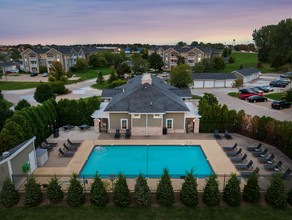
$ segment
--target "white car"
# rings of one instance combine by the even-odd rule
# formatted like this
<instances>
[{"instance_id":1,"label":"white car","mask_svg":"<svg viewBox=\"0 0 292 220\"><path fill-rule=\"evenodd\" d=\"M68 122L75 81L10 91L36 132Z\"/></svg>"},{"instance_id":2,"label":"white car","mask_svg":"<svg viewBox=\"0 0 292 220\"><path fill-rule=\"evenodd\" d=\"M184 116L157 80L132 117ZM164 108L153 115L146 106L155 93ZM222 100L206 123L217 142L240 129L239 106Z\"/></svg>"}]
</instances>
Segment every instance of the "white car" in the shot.
<instances>
[{"instance_id":1,"label":"white car","mask_svg":"<svg viewBox=\"0 0 292 220\"><path fill-rule=\"evenodd\" d=\"M46 72L45 72L41 75L44 77L48 77L50 75Z\"/></svg>"}]
</instances>

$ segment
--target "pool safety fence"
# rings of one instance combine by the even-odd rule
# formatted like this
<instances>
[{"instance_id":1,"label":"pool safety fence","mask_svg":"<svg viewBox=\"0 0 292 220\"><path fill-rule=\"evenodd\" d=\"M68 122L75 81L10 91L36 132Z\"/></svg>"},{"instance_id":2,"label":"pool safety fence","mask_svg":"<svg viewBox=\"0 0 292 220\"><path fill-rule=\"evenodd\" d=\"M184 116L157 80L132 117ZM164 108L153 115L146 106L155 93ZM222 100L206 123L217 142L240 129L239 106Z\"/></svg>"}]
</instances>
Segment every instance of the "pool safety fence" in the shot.
<instances>
[{"instance_id":1,"label":"pool safety fence","mask_svg":"<svg viewBox=\"0 0 292 220\"><path fill-rule=\"evenodd\" d=\"M56 177L61 185L63 191L67 192L70 182L72 175L42 175L38 174L33 176L38 184L40 184L41 188L45 192L50 180L55 177ZM27 180L30 175L22 174L15 174L11 177L16 189L20 192L24 192L25 186ZM117 175L112 174L104 178L100 176L102 180L107 191L112 191L114 187L115 183L117 179ZM258 175L258 180L261 191L264 192L266 191L271 182L272 175ZM85 194L90 192L91 185L94 181L94 177L88 177L79 175L78 178L80 182L83 187ZM231 175L224 174L226 175L217 175L217 179L219 184L219 191L222 193ZM172 185L175 192L179 192L184 181L185 176L181 176L178 178L171 178ZM156 178L146 178L149 187L152 192L156 192L157 186L160 180L161 176ZM206 184L208 177L203 178L197 178L197 190L202 193ZM126 175L128 186L130 191L134 191L134 189L136 182L136 177L129 177ZM290 190L292 187L292 178L283 179L284 185L286 190ZM247 183L248 178L239 176L241 191Z\"/></svg>"}]
</instances>

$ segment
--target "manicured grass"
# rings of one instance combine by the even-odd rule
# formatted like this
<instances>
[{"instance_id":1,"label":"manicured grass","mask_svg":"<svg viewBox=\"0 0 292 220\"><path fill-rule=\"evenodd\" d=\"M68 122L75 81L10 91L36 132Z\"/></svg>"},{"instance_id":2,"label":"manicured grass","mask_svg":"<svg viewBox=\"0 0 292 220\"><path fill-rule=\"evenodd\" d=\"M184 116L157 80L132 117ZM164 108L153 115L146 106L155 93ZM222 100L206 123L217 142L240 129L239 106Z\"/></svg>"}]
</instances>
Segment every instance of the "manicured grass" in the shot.
<instances>
[{"instance_id":1,"label":"manicured grass","mask_svg":"<svg viewBox=\"0 0 292 220\"><path fill-rule=\"evenodd\" d=\"M99 68L97 69L89 69L82 71L74 73L74 74L76 77L80 77L81 78L77 81L82 81L91 79L96 78L97 78L98 74L97 76L97 71L101 71L101 72L103 76L108 75L114 70L111 68Z\"/></svg>"},{"instance_id":2,"label":"manicured grass","mask_svg":"<svg viewBox=\"0 0 292 220\"><path fill-rule=\"evenodd\" d=\"M192 99L201 99L202 97L203 96L193 95L192 94Z\"/></svg>"},{"instance_id":3,"label":"manicured grass","mask_svg":"<svg viewBox=\"0 0 292 220\"><path fill-rule=\"evenodd\" d=\"M140 208L136 207L126 208L111 207L101 208L90 206L86 206L75 208L59 206L48 206L29 208L13 208L7 209L3 207L0 211L0 219L5 220L21 219L26 220L37 219L41 220L43 219L47 220L52 219L71 219L69 220L80 219L137 219L141 220L146 219L239 219L247 219L251 220L255 219L276 220L285 220L291 219L292 212L292 208L281 209L277 209L267 206L262 207L255 205L243 205L240 207L235 208L229 207L221 207L209 208L211 207L197 208L174 207L168 208L161 207L145 208Z\"/></svg>"},{"instance_id":4,"label":"manicured grass","mask_svg":"<svg viewBox=\"0 0 292 220\"><path fill-rule=\"evenodd\" d=\"M257 61L257 54L255 53L246 53L233 51L231 56L235 58L235 62L231 64L227 63L225 69L219 72L231 72L239 69L241 64L243 65L243 68L254 67L256 67ZM275 72L275 71L272 67L271 69L269 64L263 64L262 66L264 67L260 68L259 68L262 73L271 72Z\"/></svg>"},{"instance_id":5,"label":"manicured grass","mask_svg":"<svg viewBox=\"0 0 292 220\"><path fill-rule=\"evenodd\" d=\"M238 98L238 92L229 92L228 95L234 97Z\"/></svg>"},{"instance_id":6,"label":"manicured grass","mask_svg":"<svg viewBox=\"0 0 292 220\"><path fill-rule=\"evenodd\" d=\"M103 89L108 89L108 83L109 85L108 81L105 81L101 84L96 83L90 86L93 88L102 90Z\"/></svg>"},{"instance_id":7,"label":"manicured grass","mask_svg":"<svg viewBox=\"0 0 292 220\"><path fill-rule=\"evenodd\" d=\"M35 88L43 83L39 82L0 82L0 90L17 90L24 89Z\"/></svg>"},{"instance_id":8,"label":"manicured grass","mask_svg":"<svg viewBox=\"0 0 292 220\"><path fill-rule=\"evenodd\" d=\"M282 100L282 98L286 96L286 92L279 92L281 93L276 93L266 94L265 96L270 99L277 100Z\"/></svg>"},{"instance_id":9,"label":"manicured grass","mask_svg":"<svg viewBox=\"0 0 292 220\"><path fill-rule=\"evenodd\" d=\"M13 103L10 102L5 99L3 99L4 102L7 108L9 108L13 106Z\"/></svg>"}]
</instances>

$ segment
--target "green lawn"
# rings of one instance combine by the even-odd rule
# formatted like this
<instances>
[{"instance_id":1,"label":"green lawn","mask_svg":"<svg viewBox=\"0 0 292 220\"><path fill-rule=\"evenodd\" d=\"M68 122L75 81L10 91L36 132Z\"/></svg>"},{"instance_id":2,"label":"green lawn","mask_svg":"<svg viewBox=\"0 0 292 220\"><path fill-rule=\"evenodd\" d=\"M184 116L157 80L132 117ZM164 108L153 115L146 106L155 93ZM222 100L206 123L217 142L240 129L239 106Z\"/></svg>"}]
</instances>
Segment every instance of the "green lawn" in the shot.
<instances>
[{"instance_id":1,"label":"green lawn","mask_svg":"<svg viewBox=\"0 0 292 220\"><path fill-rule=\"evenodd\" d=\"M13 103L10 102L5 99L3 99L4 102L7 108L9 108L13 106Z\"/></svg>"},{"instance_id":2,"label":"green lawn","mask_svg":"<svg viewBox=\"0 0 292 220\"><path fill-rule=\"evenodd\" d=\"M281 93L276 93L266 94L265 96L270 99L277 100L281 100L283 96L284 98L286 95L286 93L284 92L279 92Z\"/></svg>"},{"instance_id":3,"label":"green lawn","mask_svg":"<svg viewBox=\"0 0 292 220\"><path fill-rule=\"evenodd\" d=\"M17 90L24 89L35 88L43 83L39 82L0 82L0 90Z\"/></svg>"},{"instance_id":4,"label":"green lawn","mask_svg":"<svg viewBox=\"0 0 292 220\"><path fill-rule=\"evenodd\" d=\"M36 219L40 220L59 219L68 219L72 220L89 219L137 219L141 220L146 219L201 219L227 219L229 220L234 219L238 220L243 219L255 220L259 219L272 220L285 220L291 219L292 212L292 208L281 209L277 209L267 206L262 207L255 205L243 205L239 208L223 207L219 207L211 208L207 207L203 208L194 208L176 207L166 208L162 207L144 208L130 207L132 208L125 208L111 207L101 208L90 206L85 206L77 208L58 206L48 206L29 208L12 208L8 209L4 208L0 209L0 220L10 220L17 219L26 220Z\"/></svg>"},{"instance_id":5,"label":"green lawn","mask_svg":"<svg viewBox=\"0 0 292 220\"><path fill-rule=\"evenodd\" d=\"M103 76L108 75L114 70L111 68L99 68L97 69L89 69L82 71L74 73L74 74L76 77L80 77L81 78L77 81L82 81L91 79L96 78L97 78L97 71L101 71Z\"/></svg>"},{"instance_id":6,"label":"green lawn","mask_svg":"<svg viewBox=\"0 0 292 220\"><path fill-rule=\"evenodd\" d=\"M234 97L238 98L238 92L229 92L228 95Z\"/></svg>"},{"instance_id":7,"label":"green lawn","mask_svg":"<svg viewBox=\"0 0 292 220\"><path fill-rule=\"evenodd\" d=\"M231 64L226 64L226 66L224 70L220 71L221 72L231 72L238 69L242 63L244 69L245 68L252 67L256 67L257 59L257 54L255 53L245 53L233 51L231 56L235 58L235 62ZM267 64L263 64L263 68L259 68L262 73L271 72L272 72L276 71Z\"/></svg>"}]
</instances>

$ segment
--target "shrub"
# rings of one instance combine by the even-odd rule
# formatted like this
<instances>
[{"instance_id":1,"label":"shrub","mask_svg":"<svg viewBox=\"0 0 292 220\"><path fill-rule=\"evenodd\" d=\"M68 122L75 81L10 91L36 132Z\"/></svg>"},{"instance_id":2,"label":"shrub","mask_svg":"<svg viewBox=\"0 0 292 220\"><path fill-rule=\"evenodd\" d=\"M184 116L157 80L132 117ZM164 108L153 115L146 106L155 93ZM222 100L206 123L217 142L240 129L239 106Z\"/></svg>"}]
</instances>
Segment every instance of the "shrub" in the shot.
<instances>
[{"instance_id":1,"label":"shrub","mask_svg":"<svg viewBox=\"0 0 292 220\"><path fill-rule=\"evenodd\" d=\"M168 207L172 206L174 203L174 193L170 178L169 173L167 168L166 167L163 171L163 174L158 184L157 191L156 196L157 194L157 200L160 205Z\"/></svg>"},{"instance_id":2,"label":"shrub","mask_svg":"<svg viewBox=\"0 0 292 220\"><path fill-rule=\"evenodd\" d=\"M272 178L271 183L268 187L265 197L265 201L266 200L268 204L275 206L273 207L281 208L285 208L287 205L287 197L284 186L282 174L276 173L278 174L273 175Z\"/></svg>"},{"instance_id":3,"label":"shrub","mask_svg":"<svg viewBox=\"0 0 292 220\"><path fill-rule=\"evenodd\" d=\"M31 106L29 102L27 100L23 99L21 100L17 103L17 104L15 108L15 110L20 110L24 108L30 107Z\"/></svg>"},{"instance_id":4,"label":"shrub","mask_svg":"<svg viewBox=\"0 0 292 220\"><path fill-rule=\"evenodd\" d=\"M17 190L15 190L15 188L13 184L9 178L5 178L7 179L3 182L2 188L0 192L0 202L6 207L11 207L15 205L19 200L19 194Z\"/></svg>"},{"instance_id":5,"label":"shrub","mask_svg":"<svg viewBox=\"0 0 292 220\"><path fill-rule=\"evenodd\" d=\"M142 176L144 175L140 174L137 179L134 191L134 195L135 201L138 206L147 207L149 207L151 204L151 192L148 185L146 179Z\"/></svg>"},{"instance_id":6,"label":"shrub","mask_svg":"<svg viewBox=\"0 0 292 220\"><path fill-rule=\"evenodd\" d=\"M85 201L85 195L84 195L82 186L78 179L76 174L73 174L70 180L70 184L68 189L67 202L70 206L77 207L82 205Z\"/></svg>"},{"instance_id":7,"label":"shrub","mask_svg":"<svg viewBox=\"0 0 292 220\"><path fill-rule=\"evenodd\" d=\"M228 58L228 62L230 63L234 63L235 62L235 58L231 56Z\"/></svg>"},{"instance_id":8,"label":"shrub","mask_svg":"<svg viewBox=\"0 0 292 220\"><path fill-rule=\"evenodd\" d=\"M228 205L233 206L239 206L241 201L240 183L240 182L237 177L236 174L231 174L231 176L226 185L223 192L223 199Z\"/></svg>"},{"instance_id":9,"label":"shrub","mask_svg":"<svg viewBox=\"0 0 292 220\"><path fill-rule=\"evenodd\" d=\"M31 177L28 177L27 182L25 185L25 191L24 195L25 199L25 206L30 207L36 206L40 204L42 200L42 197L41 186L38 184L33 176L29 176Z\"/></svg>"},{"instance_id":10,"label":"shrub","mask_svg":"<svg viewBox=\"0 0 292 220\"><path fill-rule=\"evenodd\" d=\"M48 84L41 84L41 85L37 87L35 92L34 94L34 98L37 102L42 103L47 100L51 98L55 98L54 94L51 88Z\"/></svg>"},{"instance_id":11,"label":"shrub","mask_svg":"<svg viewBox=\"0 0 292 220\"><path fill-rule=\"evenodd\" d=\"M113 196L115 205L122 207L127 207L130 205L131 199L130 190L129 192L128 186L126 180L126 178L120 173L119 172L117 181L115 184L113 192Z\"/></svg>"},{"instance_id":12,"label":"shrub","mask_svg":"<svg viewBox=\"0 0 292 220\"><path fill-rule=\"evenodd\" d=\"M292 189L290 189L287 196L287 201L291 206L292 204Z\"/></svg>"},{"instance_id":13,"label":"shrub","mask_svg":"<svg viewBox=\"0 0 292 220\"><path fill-rule=\"evenodd\" d=\"M245 184L242 196L244 201L252 203L258 203L260 199L260 188L258 182L258 177L256 173L252 173L252 174L249 178L246 185Z\"/></svg>"},{"instance_id":14,"label":"shrub","mask_svg":"<svg viewBox=\"0 0 292 220\"><path fill-rule=\"evenodd\" d=\"M203 196L203 202L207 205L212 206L216 206L220 204L220 199L219 184L217 178L217 177L215 174L211 176L206 180L206 185L204 189Z\"/></svg>"},{"instance_id":15,"label":"shrub","mask_svg":"<svg viewBox=\"0 0 292 220\"><path fill-rule=\"evenodd\" d=\"M106 205L108 201L108 196L102 181L101 180L97 174L94 179L94 181L91 186L90 195L90 199L91 203L97 206L106 206Z\"/></svg>"},{"instance_id":16,"label":"shrub","mask_svg":"<svg viewBox=\"0 0 292 220\"><path fill-rule=\"evenodd\" d=\"M288 92L287 90L286 101L290 101L291 103L292 99L292 90L291 88Z\"/></svg>"},{"instance_id":17,"label":"shrub","mask_svg":"<svg viewBox=\"0 0 292 220\"><path fill-rule=\"evenodd\" d=\"M64 197L64 194L59 183L57 178L55 177L51 179L47 188L47 196L48 200L52 203L56 203L61 201Z\"/></svg>"},{"instance_id":18,"label":"shrub","mask_svg":"<svg viewBox=\"0 0 292 220\"><path fill-rule=\"evenodd\" d=\"M64 94L68 94L69 92L69 90L65 88L65 86L63 82L59 81L55 82L52 82L49 84L53 92L54 93L60 95Z\"/></svg>"},{"instance_id":19,"label":"shrub","mask_svg":"<svg viewBox=\"0 0 292 220\"><path fill-rule=\"evenodd\" d=\"M197 205L198 203L198 195L197 186L197 182L193 175L193 171L191 169L191 172L188 172L185 178L185 180L183 184L182 183L182 188L180 192L180 200L187 206L192 207Z\"/></svg>"}]
</instances>

